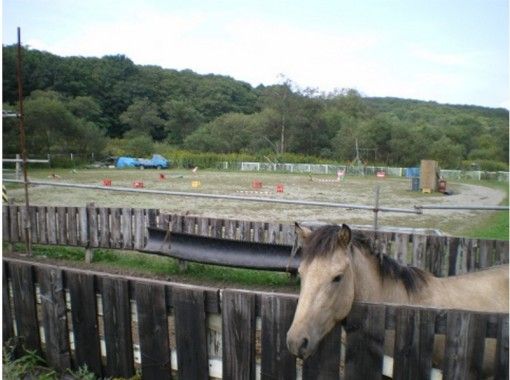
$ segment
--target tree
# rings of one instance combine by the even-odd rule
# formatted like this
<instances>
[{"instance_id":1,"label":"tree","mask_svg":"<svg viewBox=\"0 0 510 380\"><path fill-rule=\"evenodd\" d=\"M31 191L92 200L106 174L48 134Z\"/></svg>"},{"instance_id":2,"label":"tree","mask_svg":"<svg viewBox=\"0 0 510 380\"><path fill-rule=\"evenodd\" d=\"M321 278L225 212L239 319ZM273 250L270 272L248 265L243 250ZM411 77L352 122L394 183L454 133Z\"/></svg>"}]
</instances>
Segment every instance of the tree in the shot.
<instances>
[{"instance_id":1,"label":"tree","mask_svg":"<svg viewBox=\"0 0 510 380\"><path fill-rule=\"evenodd\" d=\"M455 169L460 168L461 163L463 158L463 153L464 149L462 145L453 143L448 137L444 136L438 140L434 141L431 145L429 151L430 158L431 158L437 161L441 167L451 169Z\"/></svg>"},{"instance_id":2,"label":"tree","mask_svg":"<svg viewBox=\"0 0 510 380\"><path fill-rule=\"evenodd\" d=\"M189 149L196 150L218 152L216 153L240 152L248 147L253 136L250 134L250 130L253 130L253 120L252 116L238 113L231 113L222 116L203 126L186 138L184 146Z\"/></svg>"},{"instance_id":3,"label":"tree","mask_svg":"<svg viewBox=\"0 0 510 380\"><path fill-rule=\"evenodd\" d=\"M25 121L27 149L31 154L42 154L68 152L80 153L84 154L101 151L104 145L104 135L95 124L87 120L78 118L69 111L64 100L60 94L52 91L47 92L39 91L34 91L31 96L26 99L25 104Z\"/></svg>"},{"instance_id":4,"label":"tree","mask_svg":"<svg viewBox=\"0 0 510 380\"><path fill-rule=\"evenodd\" d=\"M200 124L203 119L199 112L197 111L189 101L175 100L169 100L163 104L162 109L166 117L167 121L165 125L165 129L169 142L180 145L186 136L190 135Z\"/></svg>"},{"instance_id":5,"label":"tree","mask_svg":"<svg viewBox=\"0 0 510 380\"><path fill-rule=\"evenodd\" d=\"M289 79L282 75L283 83L278 85L274 85L266 88L261 91L260 102L261 106L273 109L278 113L280 121L279 124L279 142L280 154L283 154L286 150L286 140L288 133L288 126L297 102L295 98L295 95L292 90L293 82Z\"/></svg>"},{"instance_id":6,"label":"tree","mask_svg":"<svg viewBox=\"0 0 510 380\"><path fill-rule=\"evenodd\" d=\"M154 145L152 140L150 136L144 135L133 134L128 132L126 136L125 150L126 154L131 155L135 157L146 157L151 155L154 151Z\"/></svg>"},{"instance_id":7,"label":"tree","mask_svg":"<svg viewBox=\"0 0 510 380\"><path fill-rule=\"evenodd\" d=\"M67 103L67 107L76 117L100 124L102 117L102 111L100 106L97 100L90 96L80 96L70 99Z\"/></svg>"},{"instance_id":8,"label":"tree","mask_svg":"<svg viewBox=\"0 0 510 380\"><path fill-rule=\"evenodd\" d=\"M138 99L131 104L126 111L121 114L119 118L122 123L128 127L128 129L141 135L148 135L155 139L160 140L164 138L164 133L161 131L164 129L165 121L160 116L159 111L156 105L152 103L146 98L142 99Z\"/></svg>"}]
</instances>

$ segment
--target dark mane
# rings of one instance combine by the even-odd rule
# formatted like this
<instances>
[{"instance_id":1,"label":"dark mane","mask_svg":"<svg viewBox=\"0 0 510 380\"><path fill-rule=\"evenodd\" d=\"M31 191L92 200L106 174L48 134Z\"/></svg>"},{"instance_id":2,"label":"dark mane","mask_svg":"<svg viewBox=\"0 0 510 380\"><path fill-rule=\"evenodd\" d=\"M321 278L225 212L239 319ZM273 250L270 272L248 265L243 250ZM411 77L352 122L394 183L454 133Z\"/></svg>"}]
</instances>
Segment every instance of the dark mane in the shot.
<instances>
[{"instance_id":1,"label":"dark mane","mask_svg":"<svg viewBox=\"0 0 510 380\"><path fill-rule=\"evenodd\" d=\"M374 252L373 247L372 240L362 233L357 231L352 231L351 245L357 248L361 251L377 257L378 268L382 279L391 279L401 281L405 288L409 293L418 291L427 281L427 273L419 268L402 265L392 258L384 254L381 261L378 255ZM338 248L338 234L342 227L338 225L327 225L320 227L311 234L304 244L302 252L303 260L309 262L318 257L328 257Z\"/></svg>"}]
</instances>

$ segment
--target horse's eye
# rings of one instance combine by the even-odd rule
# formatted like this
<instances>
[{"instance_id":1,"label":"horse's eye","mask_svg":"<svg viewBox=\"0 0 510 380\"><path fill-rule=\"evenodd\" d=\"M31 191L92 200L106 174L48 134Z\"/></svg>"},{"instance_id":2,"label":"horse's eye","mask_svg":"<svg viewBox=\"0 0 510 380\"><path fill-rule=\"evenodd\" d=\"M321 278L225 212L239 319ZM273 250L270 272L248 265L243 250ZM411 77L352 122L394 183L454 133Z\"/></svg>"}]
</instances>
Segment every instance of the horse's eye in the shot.
<instances>
[{"instance_id":1,"label":"horse's eye","mask_svg":"<svg viewBox=\"0 0 510 380\"><path fill-rule=\"evenodd\" d=\"M337 283L341 281L342 277L342 275L338 275L334 277L332 281L333 282Z\"/></svg>"}]
</instances>

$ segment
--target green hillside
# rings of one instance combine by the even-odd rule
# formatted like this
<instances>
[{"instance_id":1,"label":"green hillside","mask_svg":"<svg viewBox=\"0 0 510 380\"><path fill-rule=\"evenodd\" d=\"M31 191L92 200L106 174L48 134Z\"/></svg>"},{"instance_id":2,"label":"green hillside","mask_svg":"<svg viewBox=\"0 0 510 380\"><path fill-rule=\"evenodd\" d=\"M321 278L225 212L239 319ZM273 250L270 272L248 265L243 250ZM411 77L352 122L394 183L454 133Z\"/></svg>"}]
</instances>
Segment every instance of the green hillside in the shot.
<instances>
[{"instance_id":1,"label":"green hillside","mask_svg":"<svg viewBox=\"0 0 510 380\"><path fill-rule=\"evenodd\" d=\"M62 57L32 49L23 49L23 78L28 150L33 155L64 153L107 155L112 154L150 154L154 149L154 142L169 149L182 149L214 153L239 153L279 159L282 153L311 156L320 159L345 162L353 159L355 140L363 150L363 160L372 163L406 166L415 165L422 158L437 159L444 168L478 167L488 170L508 170L508 110L465 105L449 105L407 99L362 97L356 90L346 89L326 94L310 89L299 89L289 80L278 85L253 87L249 84L229 77L211 74L200 75L190 70L180 71L153 66L135 65L127 56L115 55L100 58ZM3 46L3 91L4 109L15 109L17 98L15 63L15 46ZM4 155L18 152L15 119L5 119L3 130Z\"/></svg>"}]
</instances>

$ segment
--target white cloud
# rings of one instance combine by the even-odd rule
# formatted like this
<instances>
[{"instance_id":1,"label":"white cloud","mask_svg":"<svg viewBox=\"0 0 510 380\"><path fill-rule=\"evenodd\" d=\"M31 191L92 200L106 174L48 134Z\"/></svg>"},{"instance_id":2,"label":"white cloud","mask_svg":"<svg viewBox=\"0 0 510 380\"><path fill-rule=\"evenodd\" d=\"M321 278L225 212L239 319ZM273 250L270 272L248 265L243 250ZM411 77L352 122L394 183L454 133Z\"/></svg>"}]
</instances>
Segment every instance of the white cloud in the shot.
<instances>
[{"instance_id":1,"label":"white cloud","mask_svg":"<svg viewBox=\"0 0 510 380\"><path fill-rule=\"evenodd\" d=\"M83 27L79 35L69 35L52 46L33 39L30 44L35 48L43 49L62 55L101 56L107 54L125 54L139 64L155 64L170 68L183 69L188 68L201 73L219 73L247 81L254 85L276 83L278 74L282 73L302 86L316 86L327 89L338 87L355 87L360 72L373 71L373 66L363 58L364 53L378 42L378 36L360 33L349 36L343 36L331 31L303 29L296 25L269 22L253 17L234 17L227 13L176 12L168 13L147 11L129 14L122 19L104 23L98 23Z\"/></svg>"},{"instance_id":2,"label":"white cloud","mask_svg":"<svg viewBox=\"0 0 510 380\"><path fill-rule=\"evenodd\" d=\"M469 61L469 60L466 54L456 53L447 53L434 51L423 47L414 46L410 48L411 54L417 58L427 61L431 63L442 65L453 66L466 65Z\"/></svg>"}]
</instances>

